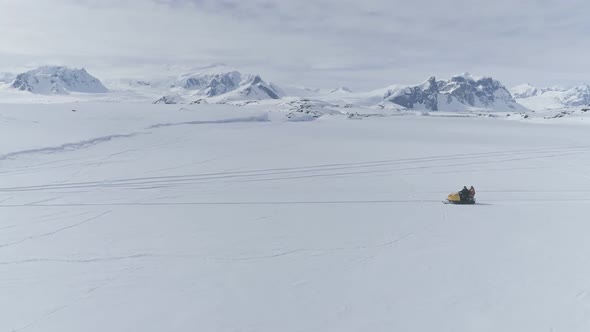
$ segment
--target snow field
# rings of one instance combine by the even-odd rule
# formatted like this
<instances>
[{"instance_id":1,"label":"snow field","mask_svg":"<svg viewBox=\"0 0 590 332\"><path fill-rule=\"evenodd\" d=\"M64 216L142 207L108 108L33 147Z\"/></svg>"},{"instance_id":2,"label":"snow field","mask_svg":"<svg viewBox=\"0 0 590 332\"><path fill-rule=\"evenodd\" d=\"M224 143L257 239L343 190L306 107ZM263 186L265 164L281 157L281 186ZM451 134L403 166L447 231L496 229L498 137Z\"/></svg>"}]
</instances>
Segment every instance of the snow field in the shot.
<instances>
[{"instance_id":1,"label":"snow field","mask_svg":"<svg viewBox=\"0 0 590 332\"><path fill-rule=\"evenodd\" d=\"M0 177L0 306L2 331L188 331L456 331L587 331L590 326L588 217L590 147L585 126L556 122L550 125L490 118L400 116L347 120L345 116L324 116L314 121L292 122L263 106L241 107L214 105L178 106L80 103L76 105L3 105L0 111ZM454 206L440 204L449 192L473 184L479 192L477 206Z\"/></svg>"}]
</instances>

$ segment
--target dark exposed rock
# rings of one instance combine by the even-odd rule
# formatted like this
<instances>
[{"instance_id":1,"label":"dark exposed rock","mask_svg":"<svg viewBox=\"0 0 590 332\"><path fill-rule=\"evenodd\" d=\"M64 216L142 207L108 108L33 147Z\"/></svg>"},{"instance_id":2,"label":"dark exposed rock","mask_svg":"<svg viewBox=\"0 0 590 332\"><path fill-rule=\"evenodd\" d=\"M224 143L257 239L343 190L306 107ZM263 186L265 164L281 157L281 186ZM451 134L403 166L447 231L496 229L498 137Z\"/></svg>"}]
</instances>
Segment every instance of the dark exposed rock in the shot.
<instances>
[{"instance_id":1,"label":"dark exposed rock","mask_svg":"<svg viewBox=\"0 0 590 332\"><path fill-rule=\"evenodd\" d=\"M499 82L489 77L474 79L467 74L459 76L455 76L447 81L437 81L433 76L422 84L415 86L411 86L388 91L384 97L384 101L393 103L408 109L413 109L419 107L432 111L438 111L442 108L446 109L450 108L465 107L493 108L499 105L503 106L504 108L515 109L517 106L509 91Z\"/></svg>"}]
</instances>

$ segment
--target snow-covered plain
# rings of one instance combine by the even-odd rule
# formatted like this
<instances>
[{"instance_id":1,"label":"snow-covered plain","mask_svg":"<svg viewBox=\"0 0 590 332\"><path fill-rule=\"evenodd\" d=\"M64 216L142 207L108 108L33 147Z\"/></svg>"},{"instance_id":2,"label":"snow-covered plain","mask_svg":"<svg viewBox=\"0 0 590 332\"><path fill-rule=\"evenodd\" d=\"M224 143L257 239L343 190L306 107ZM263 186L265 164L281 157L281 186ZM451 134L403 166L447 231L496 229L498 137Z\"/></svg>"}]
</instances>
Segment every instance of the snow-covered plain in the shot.
<instances>
[{"instance_id":1,"label":"snow-covered plain","mask_svg":"<svg viewBox=\"0 0 590 332\"><path fill-rule=\"evenodd\" d=\"M590 327L590 250L588 214L590 207L590 147L587 127L582 122L505 120L513 117L489 118L408 114L352 120L343 115L322 116L314 121L295 121L264 105L239 107L224 105L154 105L116 103L78 103L72 104L0 105L0 313L0 331L147 331L441 331L588 331ZM477 206L456 206L440 204L449 192L473 183L479 191Z\"/></svg>"}]
</instances>

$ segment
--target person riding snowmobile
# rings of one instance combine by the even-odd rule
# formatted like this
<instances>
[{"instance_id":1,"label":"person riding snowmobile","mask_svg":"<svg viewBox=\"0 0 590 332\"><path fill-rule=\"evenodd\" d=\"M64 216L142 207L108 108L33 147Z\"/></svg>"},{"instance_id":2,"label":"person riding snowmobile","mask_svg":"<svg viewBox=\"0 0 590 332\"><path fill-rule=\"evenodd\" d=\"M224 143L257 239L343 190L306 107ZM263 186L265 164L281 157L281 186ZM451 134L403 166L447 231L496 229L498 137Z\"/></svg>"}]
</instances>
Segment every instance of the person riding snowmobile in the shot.
<instances>
[{"instance_id":1,"label":"person riding snowmobile","mask_svg":"<svg viewBox=\"0 0 590 332\"><path fill-rule=\"evenodd\" d=\"M469 197L470 199L474 199L476 193L474 188L472 185L469 189Z\"/></svg>"},{"instance_id":2,"label":"person riding snowmobile","mask_svg":"<svg viewBox=\"0 0 590 332\"><path fill-rule=\"evenodd\" d=\"M459 193L462 202L463 201L468 200L470 196L470 191L465 185L463 188Z\"/></svg>"},{"instance_id":3,"label":"person riding snowmobile","mask_svg":"<svg viewBox=\"0 0 590 332\"><path fill-rule=\"evenodd\" d=\"M449 194L446 201L443 201L443 203L448 204L475 204L475 190L473 186L471 186L469 190L465 185L462 190Z\"/></svg>"}]
</instances>

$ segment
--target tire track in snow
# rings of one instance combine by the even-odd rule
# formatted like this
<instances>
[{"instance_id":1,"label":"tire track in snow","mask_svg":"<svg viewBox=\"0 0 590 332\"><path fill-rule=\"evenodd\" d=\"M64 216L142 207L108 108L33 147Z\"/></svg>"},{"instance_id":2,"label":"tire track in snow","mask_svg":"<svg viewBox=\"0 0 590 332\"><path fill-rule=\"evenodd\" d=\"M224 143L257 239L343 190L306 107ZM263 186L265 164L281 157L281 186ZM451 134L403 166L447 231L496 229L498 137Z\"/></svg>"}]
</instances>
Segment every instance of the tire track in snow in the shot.
<instances>
[{"instance_id":1,"label":"tire track in snow","mask_svg":"<svg viewBox=\"0 0 590 332\"><path fill-rule=\"evenodd\" d=\"M0 265L17 265L31 263L92 263L111 262L116 261L129 260L141 258L145 258L154 256L150 254L143 253L137 254L124 256L120 256L100 258L74 259L47 258L34 258L21 260L11 261L0 261Z\"/></svg>"},{"instance_id":2,"label":"tire track in snow","mask_svg":"<svg viewBox=\"0 0 590 332\"><path fill-rule=\"evenodd\" d=\"M93 217L84 220L80 222L63 227L49 232L37 235L30 236L23 239L11 242L0 244L0 249L3 248L9 247L23 243L29 241L54 235L67 230L78 227L83 225L94 221L112 212L112 210L109 210ZM26 205L26 204L22 207L26 207L39 206L37 205Z\"/></svg>"},{"instance_id":3,"label":"tire track in snow","mask_svg":"<svg viewBox=\"0 0 590 332\"><path fill-rule=\"evenodd\" d=\"M116 277L110 277L98 285L86 290L83 295L78 297L72 301L68 303L57 306L47 311L40 316L30 321L25 325L21 327L17 328L11 330L11 332L17 332L25 330L30 328L44 321L46 321L57 314L72 307L77 304L90 298L93 293L102 288L106 287L117 279ZM69 320L72 317L68 317Z\"/></svg>"},{"instance_id":4,"label":"tire track in snow","mask_svg":"<svg viewBox=\"0 0 590 332\"><path fill-rule=\"evenodd\" d=\"M11 330L11 332L16 332L20 331L25 330L35 325L40 322L48 319L52 316L63 310L67 309L70 305L63 305L58 307L57 307L47 312L40 317L24 326Z\"/></svg>"},{"instance_id":5,"label":"tire track in snow","mask_svg":"<svg viewBox=\"0 0 590 332\"><path fill-rule=\"evenodd\" d=\"M33 205L37 204L46 203L52 201L58 200L58 199L62 198L61 196L59 197L55 197L41 200L24 204L25 205Z\"/></svg>"},{"instance_id":6,"label":"tire track in snow","mask_svg":"<svg viewBox=\"0 0 590 332\"><path fill-rule=\"evenodd\" d=\"M340 251L361 250L375 249L384 247L391 246L415 234L411 232L398 238L384 243L373 245L356 246L348 247L341 247L325 249L296 249L278 253L269 255L265 255L245 257L209 257L208 259L212 260L229 261L246 261L257 260L270 259L282 257L302 253L306 253L323 254Z\"/></svg>"},{"instance_id":7,"label":"tire track in snow","mask_svg":"<svg viewBox=\"0 0 590 332\"><path fill-rule=\"evenodd\" d=\"M320 174L285 177L279 177L263 179L246 180L236 181L237 182L257 182L270 181L287 180L309 178L342 176L372 174L380 174L389 173L397 171L420 170L452 167L469 166L488 164L493 164L505 162L521 161L535 159L555 158L577 154L578 153L567 153L565 154L561 154L549 155L530 157L516 158L500 160L477 162L449 164L401 168L368 171L346 172L327 174Z\"/></svg>"},{"instance_id":8,"label":"tire track in snow","mask_svg":"<svg viewBox=\"0 0 590 332\"><path fill-rule=\"evenodd\" d=\"M219 202L154 202L150 203L134 202L93 203L69 203L28 205L24 204L0 205L0 208L6 208L57 207L87 207L91 206L100 207L137 206L189 206L193 205L197 206L201 205L205 206L226 205L317 205L330 204L334 205L343 204L381 204L404 203L441 203L440 199L435 200L417 199L415 200L353 200L331 201L241 201Z\"/></svg>"},{"instance_id":9,"label":"tire track in snow","mask_svg":"<svg viewBox=\"0 0 590 332\"><path fill-rule=\"evenodd\" d=\"M222 201L200 202L117 202L95 203L66 203L44 204L0 204L0 208L30 208L35 207L40 208L63 207L131 207L135 206L148 207L175 206L230 206L283 205L360 205L369 204L373 205L386 204L412 204L433 203L442 204L442 199L404 199L402 200L345 200L323 201ZM461 205L464 206L480 206L489 205L494 202L503 203L512 203L516 204L521 203L548 202L590 202L590 197L586 198L566 198L562 199L558 198L522 199L515 198L509 199L486 199L485 202L478 202L473 205ZM0 249L4 246L0 244Z\"/></svg>"},{"instance_id":10,"label":"tire track in snow","mask_svg":"<svg viewBox=\"0 0 590 332\"><path fill-rule=\"evenodd\" d=\"M340 164L335 164L285 168L279 168L248 171L206 173L187 175L144 177L98 181L53 184L17 187L0 188L0 191L39 191L61 189L72 189L100 187L104 188L113 187L140 187L140 189L149 189L156 187L193 183L212 180L239 179L234 182L252 182L286 180L308 178L342 176L369 174L388 173L396 171L402 171L432 169L460 166L470 166L536 159L555 158L585 152L581 151L557 154L551 153L554 149L528 153L528 156L500 160L430 165L384 169L343 172L333 172L341 170L370 168L410 164L435 162L448 160L465 159L473 160L474 156L464 157L445 157L441 159L434 159L435 157L401 159L386 163L380 162ZM515 153L493 154L494 157L505 155L510 156ZM492 155L486 154L479 158L488 158ZM257 179L264 176L278 176L269 178ZM281 176L277 175L293 175L291 176ZM334 167L331 165L339 165Z\"/></svg>"},{"instance_id":11,"label":"tire track in snow","mask_svg":"<svg viewBox=\"0 0 590 332\"><path fill-rule=\"evenodd\" d=\"M446 209L446 204L445 204L441 206L442 216L443 217L443 221L447 222L448 220L448 213Z\"/></svg>"}]
</instances>

